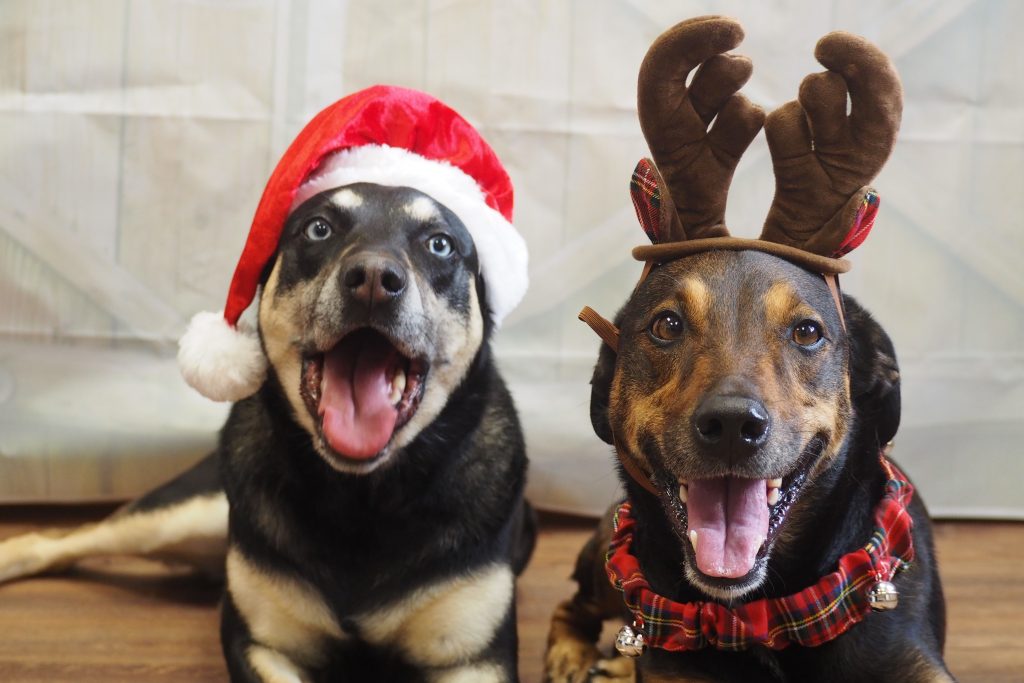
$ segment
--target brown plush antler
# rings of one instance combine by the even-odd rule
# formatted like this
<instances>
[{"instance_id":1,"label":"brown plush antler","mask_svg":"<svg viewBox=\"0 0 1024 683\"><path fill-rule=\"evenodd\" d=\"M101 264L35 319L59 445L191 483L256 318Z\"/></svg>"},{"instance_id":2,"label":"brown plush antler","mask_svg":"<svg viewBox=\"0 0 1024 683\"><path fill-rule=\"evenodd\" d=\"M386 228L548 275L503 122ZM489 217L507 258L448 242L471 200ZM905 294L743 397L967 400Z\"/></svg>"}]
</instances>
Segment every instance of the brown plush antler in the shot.
<instances>
[{"instance_id":1,"label":"brown plush antler","mask_svg":"<svg viewBox=\"0 0 1024 683\"><path fill-rule=\"evenodd\" d=\"M850 226L859 226L858 213L864 206L878 204L873 190L867 186L881 170L893 147L902 112L902 91L898 75L887 56L863 38L844 32L833 32L819 40L814 55L829 71L806 76L800 87L798 100L787 103L769 114L765 128L776 176L776 192L760 239L827 256L840 256L858 243ZM851 113L847 117L847 92L851 101Z\"/></svg>"},{"instance_id":2,"label":"brown plush antler","mask_svg":"<svg viewBox=\"0 0 1024 683\"><path fill-rule=\"evenodd\" d=\"M667 242L728 235L724 217L728 188L738 160L764 124L765 112L737 92L751 75L752 66L749 58L723 53L736 47L744 36L739 24L728 18L707 16L688 20L674 26L656 39L642 63L638 81L638 109L641 126L657 167L649 171L653 176L651 182L660 186L661 215L670 217L670 223L661 227L658 241ZM688 73L700 66L688 88L686 84ZM670 209L674 203L676 212L666 211L666 204Z\"/></svg>"}]
</instances>

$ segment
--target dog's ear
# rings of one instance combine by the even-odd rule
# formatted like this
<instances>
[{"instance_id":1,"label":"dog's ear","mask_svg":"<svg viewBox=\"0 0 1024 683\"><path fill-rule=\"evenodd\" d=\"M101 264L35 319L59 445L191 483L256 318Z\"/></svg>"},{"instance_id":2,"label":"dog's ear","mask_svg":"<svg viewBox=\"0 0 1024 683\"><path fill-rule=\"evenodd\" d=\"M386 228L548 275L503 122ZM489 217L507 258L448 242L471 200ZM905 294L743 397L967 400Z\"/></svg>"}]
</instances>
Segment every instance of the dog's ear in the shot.
<instances>
[{"instance_id":1,"label":"dog's ear","mask_svg":"<svg viewBox=\"0 0 1024 683\"><path fill-rule=\"evenodd\" d=\"M873 426L880 445L884 445L894 437L899 426L901 410L900 393L900 374L893 345L888 335L866 310L849 296L844 296L850 346L850 387L853 403L859 419L866 426Z\"/></svg>"},{"instance_id":2,"label":"dog's ear","mask_svg":"<svg viewBox=\"0 0 1024 683\"><path fill-rule=\"evenodd\" d=\"M593 428L598 437L609 444L613 444L613 439L609 416L609 397L616 364L616 353L606 344L602 343L591 381L591 392L590 415Z\"/></svg>"},{"instance_id":3,"label":"dog's ear","mask_svg":"<svg viewBox=\"0 0 1024 683\"><path fill-rule=\"evenodd\" d=\"M482 274L478 273L475 278L475 284L478 303L483 320L484 327L483 340L490 340L495 327L493 315L488 301L487 294L486 283Z\"/></svg>"}]
</instances>

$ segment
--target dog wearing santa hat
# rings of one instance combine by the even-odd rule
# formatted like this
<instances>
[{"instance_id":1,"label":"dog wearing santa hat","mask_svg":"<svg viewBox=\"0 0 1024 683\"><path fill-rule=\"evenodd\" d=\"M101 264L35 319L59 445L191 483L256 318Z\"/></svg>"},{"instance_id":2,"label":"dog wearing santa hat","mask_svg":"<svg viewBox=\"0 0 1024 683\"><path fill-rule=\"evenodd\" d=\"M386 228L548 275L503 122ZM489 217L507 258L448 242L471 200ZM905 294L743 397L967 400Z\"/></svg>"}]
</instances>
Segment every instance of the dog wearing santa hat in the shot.
<instances>
[{"instance_id":1,"label":"dog wearing santa hat","mask_svg":"<svg viewBox=\"0 0 1024 683\"><path fill-rule=\"evenodd\" d=\"M493 151L468 122L440 101L413 90L377 85L349 96L323 110L301 131L270 176L233 277L223 312L197 314L181 341L178 359L187 382L212 400L234 402L215 452L175 480L129 504L105 521L59 536L27 535L0 543L0 581L67 566L86 556L127 552L180 561L226 576L220 637L232 681L517 681L514 579L529 558L535 535L531 512L523 497L526 463L523 439L511 397L496 369L488 341L493 331L522 298L527 284L527 248L512 224L512 183ZM242 314L255 302L256 324L247 326Z\"/></svg>"}]
</instances>

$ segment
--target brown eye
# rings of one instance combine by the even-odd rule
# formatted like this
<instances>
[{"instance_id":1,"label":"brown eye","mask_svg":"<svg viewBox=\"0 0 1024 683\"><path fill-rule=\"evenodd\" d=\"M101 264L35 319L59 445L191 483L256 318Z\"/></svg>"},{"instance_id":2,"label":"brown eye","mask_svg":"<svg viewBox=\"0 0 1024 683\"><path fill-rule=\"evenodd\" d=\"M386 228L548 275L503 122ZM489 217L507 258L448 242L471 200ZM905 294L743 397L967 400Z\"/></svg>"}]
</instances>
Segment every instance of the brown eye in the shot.
<instances>
[{"instance_id":1,"label":"brown eye","mask_svg":"<svg viewBox=\"0 0 1024 683\"><path fill-rule=\"evenodd\" d=\"M819 345L823 341L824 337L821 327L818 323L810 320L805 320L794 326L792 334L792 338L795 343L801 346L809 348L813 348Z\"/></svg>"},{"instance_id":2,"label":"brown eye","mask_svg":"<svg viewBox=\"0 0 1024 683\"><path fill-rule=\"evenodd\" d=\"M680 317L674 313L668 312L663 312L658 315L650 326L650 333L656 338L663 341L670 341L678 339L682 335L683 329L683 323Z\"/></svg>"}]
</instances>

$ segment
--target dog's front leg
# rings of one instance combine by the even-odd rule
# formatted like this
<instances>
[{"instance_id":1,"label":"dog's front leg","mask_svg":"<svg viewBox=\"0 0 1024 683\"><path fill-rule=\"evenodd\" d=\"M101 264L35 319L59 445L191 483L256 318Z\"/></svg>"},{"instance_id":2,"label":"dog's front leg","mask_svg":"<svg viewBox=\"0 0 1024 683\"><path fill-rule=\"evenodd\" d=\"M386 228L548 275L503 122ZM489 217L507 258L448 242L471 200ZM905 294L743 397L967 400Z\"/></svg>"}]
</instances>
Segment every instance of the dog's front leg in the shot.
<instances>
[{"instance_id":1,"label":"dog's front leg","mask_svg":"<svg viewBox=\"0 0 1024 683\"><path fill-rule=\"evenodd\" d=\"M604 552L610 541L615 504L598 524L596 532L588 541L578 556L573 577L578 583L578 591L574 596L559 605L552 616L545 659L545 680L551 683L629 683L634 680L634 660L618 657L605 660L597 647L604 621L623 617L621 595L612 589L604 573Z\"/></svg>"},{"instance_id":2,"label":"dog's front leg","mask_svg":"<svg viewBox=\"0 0 1024 683\"><path fill-rule=\"evenodd\" d=\"M227 666L232 683L312 683L312 676L283 653L254 641L249 628L240 614L229 593L225 598L222 610L221 633L221 641Z\"/></svg>"},{"instance_id":3,"label":"dog's front leg","mask_svg":"<svg viewBox=\"0 0 1024 683\"><path fill-rule=\"evenodd\" d=\"M500 562L479 568L466 574L447 578L412 591L398 600L356 619L360 635L371 645L396 650L405 662L423 673L424 679L433 683L510 683L517 680L516 659L517 646L515 624L514 575L509 564Z\"/></svg>"},{"instance_id":4,"label":"dog's front leg","mask_svg":"<svg viewBox=\"0 0 1024 683\"><path fill-rule=\"evenodd\" d=\"M306 683L314 680L313 673L327 664L327 654L332 644L346 639L333 613L318 590L310 583L284 573L273 570L251 559L236 546L228 551L226 566L228 583L222 611L221 634L222 644L232 681Z\"/></svg>"}]
</instances>

